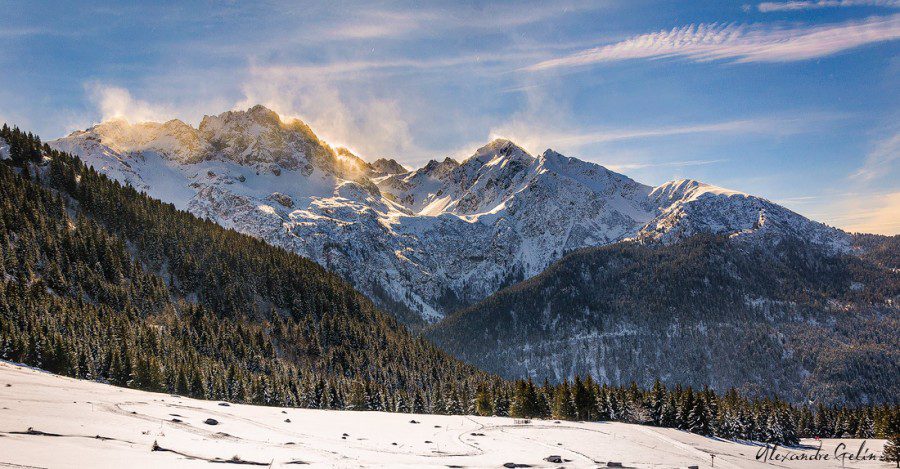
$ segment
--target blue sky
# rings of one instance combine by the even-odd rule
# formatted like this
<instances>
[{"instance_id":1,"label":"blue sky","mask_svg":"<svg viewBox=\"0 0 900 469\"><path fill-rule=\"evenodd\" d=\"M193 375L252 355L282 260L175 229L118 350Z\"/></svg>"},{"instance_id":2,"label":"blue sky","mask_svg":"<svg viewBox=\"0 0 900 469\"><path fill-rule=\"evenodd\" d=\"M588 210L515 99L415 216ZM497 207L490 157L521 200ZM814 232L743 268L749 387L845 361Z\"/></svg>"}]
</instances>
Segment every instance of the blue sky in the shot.
<instances>
[{"instance_id":1,"label":"blue sky","mask_svg":"<svg viewBox=\"0 0 900 469\"><path fill-rule=\"evenodd\" d=\"M197 125L201 116L262 103L286 116L299 117L330 143L347 146L366 158L393 157L410 167L444 156L462 158L493 137L508 137L537 154L550 147L567 155L603 164L650 185L685 176L766 197L812 218L850 230L900 234L900 0L826 0L765 2L608 0L589 2L475 2L439 3L161 2L153 6L83 2L3 2L0 20L0 119L53 138L117 115L133 121L178 118Z\"/></svg>"}]
</instances>

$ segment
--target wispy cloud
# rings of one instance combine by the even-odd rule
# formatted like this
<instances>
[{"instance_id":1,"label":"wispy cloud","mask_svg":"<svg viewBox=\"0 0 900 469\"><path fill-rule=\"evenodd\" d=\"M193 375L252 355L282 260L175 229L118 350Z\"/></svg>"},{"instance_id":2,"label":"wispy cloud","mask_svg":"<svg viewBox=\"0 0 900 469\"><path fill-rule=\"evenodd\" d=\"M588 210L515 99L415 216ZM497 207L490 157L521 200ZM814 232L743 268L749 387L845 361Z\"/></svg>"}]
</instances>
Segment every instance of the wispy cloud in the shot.
<instances>
[{"instance_id":1,"label":"wispy cloud","mask_svg":"<svg viewBox=\"0 0 900 469\"><path fill-rule=\"evenodd\" d=\"M897 173L900 169L896 165L900 164L900 131L896 131L892 134L877 143L867 156L862 167L857 172L852 175L852 178L863 181L869 181Z\"/></svg>"},{"instance_id":2,"label":"wispy cloud","mask_svg":"<svg viewBox=\"0 0 900 469\"><path fill-rule=\"evenodd\" d=\"M93 82L85 85L89 101L99 112L103 121L114 119L124 119L130 122L161 121L176 117L176 111L167 107L134 98L127 89L97 82Z\"/></svg>"},{"instance_id":3,"label":"wispy cloud","mask_svg":"<svg viewBox=\"0 0 900 469\"><path fill-rule=\"evenodd\" d=\"M757 5L757 9L761 12L793 11L829 8L854 7L863 7L868 6L894 8L900 8L900 1L894 0L819 0L815 1L797 1L775 2L762 2Z\"/></svg>"},{"instance_id":4,"label":"wispy cloud","mask_svg":"<svg viewBox=\"0 0 900 469\"><path fill-rule=\"evenodd\" d=\"M900 191L893 190L881 191L868 188L859 188L862 189L838 192L828 191L815 195L789 197L775 199L776 203L786 206L808 217L851 232L874 233L888 235L900 234Z\"/></svg>"},{"instance_id":5,"label":"wispy cloud","mask_svg":"<svg viewBox=\"0 0 900 469\"><path fill-rule=\"evenodd\" d=\"M777 199L776 198L775 202L781 205L785 205L789 204L793 205L798 204L804 204L813 203L821 198L818 196L798 196L794 197L789 197Z\"/></svg>"},{"instance_id":6,"label":"wispy cloud","mask_svg":"<svg viewBox=\"0 0 900 469\"><path fill-rule=\"evenodd\" d=\"M491 131L492 137L503 137L515 141L531 151L537 151L548 146L555 148L572 149L594 144L601 144L619 141L660 138L678 136L706 134L740 135L755 134L780 135L785 136L807 131L824 121L834 120L843 116L831 114L808 114L802 117L764 117L682 125L669 125L623 128L611 128L587 129L578 131L552 130L534 122L516 119Z\"/></svg>"},{"instance_id":7,"label":"wispy cloud","mask_svg":"<svg viewBox=\"0 0 900 469\"><path fill-rule=\"evenodd\" d=\"M62 29L43 26L36 26L32 25L24 26L18 25L0 24L0 38L9 39L29 39L35 36L47 36L72 37L80 35L83 31L62 30Z\"/></svg>"},{"instance_id":8,"label":"wispy cloud","mask_svg":"<svg viewBox=\"0 0 900 469\"><path fill-rule=\"evenodd\" d=\"M320 39L343 40L428 36L455 30L477 31L488 30L507 30L541 23L570 14L603 8L609 3L585 0L575 0L566 2L538 3L467 3L451 4L438 8L425 8L397 10L384 8L374 9L363 9L344 19L317 30L315 37Z\"/></svg>"},{"instance_id":9,"label":"wispy cloud","mask_svg":"<svg viewBox=\"0 0 900 469\"><path fill-rule=\"evenodd\" d=\"M634 163L620 164L606 164L605 166L609 169L618 172L633 170L638 170L652 168L677 167L681 167L702 166L726 162L729 160L725 159L707 159L705 160L689 160L681 161L659 162Z\"/></svg>"},{"instance_id":10,"label":"wispy cloud","mask_svg":"<svg viewBox=\"0 0 900 469\"><path fill-rule=\"evenodd\" d=\"M635 36L620 42L577 52L573 54L536 63L526 69L532 71L571 67L634 59L649 59L669 57L682 57L699 62L718 60L731 60L735 62L787 62L821 57L868 44L900 39L900 13L890 16L869 18L863 21L851 21L818 26L776 27L762 24L744 25L712 23L693 24L669 30Z\"/></svg>"},{"instance_id":11,"label":"wispy cloud","mask_svg":"<svg viewBox=\"0 0 900 469\"><path fill-rule=\"evenodd\" d=\"M851 232L875 233L889 235L900 234L900 190L883 194L861 194L839 199L834 203L835 209L831 215L823 215L820 220Z\"/></svg>"},{"instance_id":12,"label":"wispy cloud","mask_svg":"<svg viewBox=\"0 0 900 469\"><path fill-rule=\"evenodd\" d=\"M372 73L439 72L445 69L455 67L503 65L512 62L521 62L529 59L533 60L542 53L538 50L531 51L525 50L511 50L502 53L467 54L452 56L432 56L417 58L406 57L390 58L382 60L342 60L318 63L312 62L292 64L261 65L255 63L250 67L258 71L264 69L280 75L309 76L315 76L324 79L333 79L344 80L370 76ZM504 67L502 71L508 70Z\"/></svg>"},{"instance_id":13,"label":"wispy cloud","mask_svg":"<svg viewBox=\"0 0 900 469\"><path fill-rule=\"evenodd\" d=\"M397 100L369 93L356 87L347 88L315 74L302 74L289 67L251 67L249 77L242 87L244 96L234 107L245 109L256 104L263 104L283 116L299 118L311 126L318 135L332 145L349 147L367 157L397 156L416 151L408 121L409 115L404 112Z\"/></svg>"}]
</instances>

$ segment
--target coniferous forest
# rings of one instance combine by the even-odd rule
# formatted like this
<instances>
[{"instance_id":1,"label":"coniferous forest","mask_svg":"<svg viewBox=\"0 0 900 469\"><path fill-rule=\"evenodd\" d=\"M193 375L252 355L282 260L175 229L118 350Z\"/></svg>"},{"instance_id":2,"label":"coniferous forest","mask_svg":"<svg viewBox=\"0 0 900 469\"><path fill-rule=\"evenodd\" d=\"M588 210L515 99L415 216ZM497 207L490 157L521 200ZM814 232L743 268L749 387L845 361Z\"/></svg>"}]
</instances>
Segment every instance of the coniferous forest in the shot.
<instances>
[{"instance_id":1,"label":"coniferous forest","mask_svg":"<svg viewBox=\"0 0 900 469\"><path fill-rule=\"evenodd\" d=\"M69 376L140 389L181 394L199 398L279 406L451 414L469 414L581 420L611 420L679 428L699 434L791 444L801 437L823 436L883 437L900 433L900 407L894 402L876 406L839 407L801 406L770 397L749 399L733 391L723 392L657 383L650 388L602 385L589 378L537 385L529 380L503 380L450 357L423 338L414 335L343 281L309 260L183 212L111 180L81 163L78 158L52 150L34 135L3 126L0 137L9 147L0 171L0 357Z\"/></svg>"}]
</instances>

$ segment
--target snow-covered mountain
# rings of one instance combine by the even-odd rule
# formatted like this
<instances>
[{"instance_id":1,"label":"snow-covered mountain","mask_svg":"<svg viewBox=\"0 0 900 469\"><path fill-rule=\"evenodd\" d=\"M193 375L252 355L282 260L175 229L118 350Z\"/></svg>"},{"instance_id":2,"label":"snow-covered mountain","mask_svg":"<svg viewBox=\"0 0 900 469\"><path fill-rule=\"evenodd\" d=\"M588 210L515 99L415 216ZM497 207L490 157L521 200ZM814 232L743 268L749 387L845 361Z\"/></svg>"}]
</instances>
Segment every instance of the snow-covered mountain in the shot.
<instances>
[{"instance_id":1,"label":"snow-covered mountain","mask_svg":"<svg viewBox=\"0 0 900 469\"><path fill-rule=\"evenodd\" d=\"M99 171L183 209L304 255L345 277L373 299L408 323L436 321L459 307L478 301L508 284L536 275L565 253L583 247L603 245L627 239L669 243L703 231L774 242L785 236L799 236L838 252L849 248L847 234L808 219L764 199L686 179L653 188L597 165L549 151L535 157L506 139L490 142L461 163L449 158L410 171L393 160L364 161L345 149L332 149L299 120L285 120L260 105L245 111L232 111L204 118L197 129L180 121L131 124L121 120L108 121L49 143L52 147L75 154Z\"/></svg>"}]
</instances>

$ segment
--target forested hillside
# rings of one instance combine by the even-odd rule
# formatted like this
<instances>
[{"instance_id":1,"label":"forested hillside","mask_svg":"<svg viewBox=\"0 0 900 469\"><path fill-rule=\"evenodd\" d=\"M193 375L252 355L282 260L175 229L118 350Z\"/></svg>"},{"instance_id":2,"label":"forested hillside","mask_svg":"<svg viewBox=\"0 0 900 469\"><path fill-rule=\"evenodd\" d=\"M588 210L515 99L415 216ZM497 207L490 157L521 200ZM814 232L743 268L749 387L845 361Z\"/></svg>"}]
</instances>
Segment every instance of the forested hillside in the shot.
<instances>
[{"instance_id":1,"label":"forested hillside","mask_svg":"<svg viewBox=\"0 0 900 469\"><path fill-rule=\"evenodd\" d=\"M666 383L713 387L721 392L731 387L753 395L778 395L796 402L848 403L897 402L900 373L900 307L900 273L885 266L893 261L882 253L896 252L896 238L866 236L861 256L827 254L798 238L770 244L748 243L723 237L699 236L670 246L627 243L578 251L564 258L539 276L502 291L438 324L428 334L436 343L463 360L508 377L528 376L555 381L577 374L591 375L602 382L620 386L633 380L646 387L659 377Z\"/></svg>"},{"instance_id":2,"label":"forested hillside","mask_svg":"<svg viewBox=\"0 0 900 469\"><path fill-rule=\"evenodd\" d=\"M0 264L3 274L0 286L0 349L2 357L39 366L50 371L153 390L166 390L210 398L317 407L344 408L354 389L374 406L392 409L418 401L421 407L440 386L457 389L488 377L440 352L426 341L409 334L395 319L376 310L369 301L337 277L308 260L182 212L110 180L65 154L50 150L35 137L4 127L0 136L8 145L9 165L0 165Z\"/></svg>"},{"instance_id":3,"label":"forested hillside","mask_svg":"<svg viewBox=\"0 0 900 469\"><path fill-rule=\"evenodd\" d=\"M794 406L776 399L749 400L732 391L722 394L689 386L607 386L589 378L537 386L530 380L503 381L449 357L425 340L411 335L395 319L381 312L341 280L310 261L193 216L109 180L70 155L50 150L37 137L4 127L0 132L0 331L0 357L66 375L119 385L217 400L315 408L400 411L589 420L612 420L680 428L705 435L793 444L801 436L885 436L900 430L900 414L896 406L847 408Z\"/></svg>"}]
</instances>

